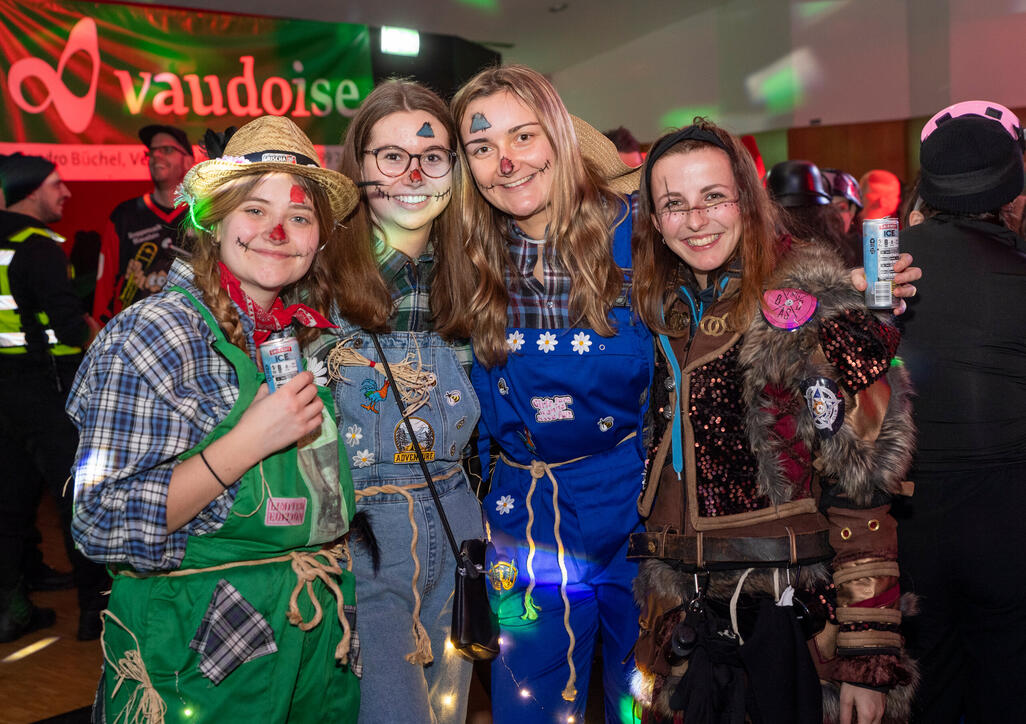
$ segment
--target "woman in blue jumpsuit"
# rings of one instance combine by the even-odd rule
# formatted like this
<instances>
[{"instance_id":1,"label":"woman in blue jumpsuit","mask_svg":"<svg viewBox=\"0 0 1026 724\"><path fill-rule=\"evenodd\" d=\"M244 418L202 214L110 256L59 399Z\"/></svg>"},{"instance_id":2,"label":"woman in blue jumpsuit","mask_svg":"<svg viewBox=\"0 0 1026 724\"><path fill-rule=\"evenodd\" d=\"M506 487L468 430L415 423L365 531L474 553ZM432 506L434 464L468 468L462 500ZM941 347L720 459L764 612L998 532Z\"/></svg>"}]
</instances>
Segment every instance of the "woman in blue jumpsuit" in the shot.
<instances>
[{"instance_id":1,"label":"woman in blue jumpsuit","mask_svg":"<svg viewBox=\"0 0 1026 724\"><path fill-rule=\"evenodd\" d=\"M581 157L602 137L585 124L574 124L551 85L535 71L516 66L483 71L454 97L453 113L461 138L461 153L473 178L461 185L466 256L447 265L453 301L451 317L439 309L439 328L457 334L471 332L476 359L471 378L480 399L483 464L493 448L491 488L484 504L495 552L489 555L489 589L501 626L501 652L491 671L494 721L549 722L583 721L595 639L602 638L606 722L630 721L632 705L627 686L631 645L637 631L637 612L630 589L637 568L624 557L628 536L640 525L635 505L643 470L642 426L653 363L651 335L629 312L630 214L628 202L609 187L610 170L627 173L610 142L604 150L616 165L603 167ZM634 179L621 178L620 189L632 190Z\"/></svg>"}]
</instances>

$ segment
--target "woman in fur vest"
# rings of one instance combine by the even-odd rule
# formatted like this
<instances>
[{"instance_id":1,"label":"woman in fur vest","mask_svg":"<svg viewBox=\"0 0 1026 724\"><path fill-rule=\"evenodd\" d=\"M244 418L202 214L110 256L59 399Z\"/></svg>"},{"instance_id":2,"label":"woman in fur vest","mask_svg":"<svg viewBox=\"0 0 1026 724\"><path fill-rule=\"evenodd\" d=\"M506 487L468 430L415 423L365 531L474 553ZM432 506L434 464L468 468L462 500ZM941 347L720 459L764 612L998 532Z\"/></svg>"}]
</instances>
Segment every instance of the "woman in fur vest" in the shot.
<instances>
[{"instance_id":1,"label":"woman in fur vest","mask_svg":"<svg viewBox=\"0 0 1026 724\"><path fill-rule=\"evenodd\" d=\"M699 118L694 125L664 136L653 146L644 168L634 240L636 310L658 335L661 369L655 380L653 406L657 423L640 507L647 531L632 535L629 556L642 562L634 588L641 610L634 688L649 723L816 723L824 721L900 722L915 670L902 654L895 524L889 513L889 497L900 492L914 442L907 377L894 357L900 333L868 311L839 258L827 249L778 236L776 213L741 142L720 128Z\"/></svg>"}]
</instances>

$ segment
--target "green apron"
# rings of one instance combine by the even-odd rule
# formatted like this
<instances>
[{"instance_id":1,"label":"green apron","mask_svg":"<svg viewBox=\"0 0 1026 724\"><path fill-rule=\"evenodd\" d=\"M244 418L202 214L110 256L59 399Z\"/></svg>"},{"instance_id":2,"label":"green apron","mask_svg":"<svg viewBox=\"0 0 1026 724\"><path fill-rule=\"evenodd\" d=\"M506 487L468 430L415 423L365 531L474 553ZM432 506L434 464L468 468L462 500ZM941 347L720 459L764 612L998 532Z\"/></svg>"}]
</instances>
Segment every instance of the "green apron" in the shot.
<instances>
[{"instance_id":1,"label":"green apron","mask_svg":"<svg viewBox=\"0 0 1026 724\"><path fill-rule=\"evenodd\" d=\"M147 678L166 707L164 722L355 722L359 707L359 685L351 666L336 663L335 650L343 635L336 598L323 580L315 580L298 592L298 607L304 623L316 617L307 590L318 600L323 612L320 623L305 633L286 616L297 577L289 560L178 575L115 575L109 608L114 617L105 617L105 711L109 723L125 712L130 720L145 701L147 688L139 682ZM345 533L356 504L347 461L340 459L330 391L321 387L317 392L326 406L319 438L298 452L296 444L273 454L244 474L227 520L215 533L189 537L181 569L202 569L234 562L268 559L295 551L316 551ZM201 655L190 646L208 611L215 589L222 580L234 587L271 629L276 650L240 664L216 685L199 670ZM170 287L191 299L217 337L214 346L233 366L238 376L239 396L229 415L200 443L180 457L181 461L197 453L232 429L251 402L265 377L246 353L228 341L208 310L183 288ZM354 576L343 567L343 576L328 574L338 585L355 622ZM119 685L118 671L136 670ZM132 664L137 649L146 672ZM159 706L150 690L151 711Z\"/></svg>"}]
</instances>

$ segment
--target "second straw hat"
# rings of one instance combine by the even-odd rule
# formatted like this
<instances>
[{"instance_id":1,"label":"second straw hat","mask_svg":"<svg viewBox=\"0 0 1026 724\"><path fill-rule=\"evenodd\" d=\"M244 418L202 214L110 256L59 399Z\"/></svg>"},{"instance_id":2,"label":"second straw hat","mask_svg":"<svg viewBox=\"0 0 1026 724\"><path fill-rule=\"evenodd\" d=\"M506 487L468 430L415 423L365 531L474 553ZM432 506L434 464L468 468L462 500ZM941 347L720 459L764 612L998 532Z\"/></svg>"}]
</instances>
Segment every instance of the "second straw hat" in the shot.
<instances>
[{"instance_id":1,"label":"second straw hat","mask_svg":"<svg viewBox=\"0 0 1026 724\"><path fill-rule=\"evenodd\" d=\"M192 167L183 179L182 186L187 198L208 198L224 183L239 176L277 172L307 177L322 187L328 198L334 218L340 220L348 216L359 201L359 194L353 182L341 173L321 167L313 144L302 130L288 118L268 115L257 118L243 126L230 138L221 157L201 162Z\"/></svg>"}]
</instances>

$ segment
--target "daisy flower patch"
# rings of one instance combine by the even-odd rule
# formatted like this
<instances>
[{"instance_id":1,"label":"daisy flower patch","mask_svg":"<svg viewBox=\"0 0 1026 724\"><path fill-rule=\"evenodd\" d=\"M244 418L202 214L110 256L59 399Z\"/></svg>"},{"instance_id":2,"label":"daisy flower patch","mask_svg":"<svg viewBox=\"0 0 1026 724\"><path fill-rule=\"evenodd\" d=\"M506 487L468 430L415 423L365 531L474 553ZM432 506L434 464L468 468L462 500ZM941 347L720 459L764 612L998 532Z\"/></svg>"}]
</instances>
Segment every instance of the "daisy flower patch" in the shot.
<instances>
[{"instance_id":1,"label":"daisy flower patch","mask_svg":"<svg viewBox=\"0 0 1026 724\"><path fill-rule=\"evenodd\" d=\"M502 495L496 502L496 511L501 515L505 515L512 511L514 504L514 498L510 495Z\"/></svg>"},{"instance_id":2,"label":"daisy flower patch","mask_svg":"<svg viewBox=\"0 0 1026 724\"><path fill-rule=\"evenodd\" d=\"M555 335L550 332L545 332L539 336L537 343L538 349L546 354L554 350L558 343Z\"/></svg>"},{"instance_id":3,"label":"daisy flower patch","mask_svg":"<svg viewBox=\"0 0 1026 724\"><path fill-rule=\"evenodd\" d=\"M353 424L348 427L345 433L346 444L354 447L359 444L363 436L361 426Z\"/></svg>"},{"instance_id":4,"label":"daisy flower patch","mask_svg":"<svg viewBox=\"0 0 1026 724\"><path fill-rule=\"evenodd\" d=\"M319 386L326 386L328 383L328 373L326 364L320 360L315 358L305 357L306 369L314 375L315 384Z\"/></svg>"},{"instance_id":5,"label":"daisy flower patch","mask_svg":"<svg viewBox=\"0 0 1026 724\"><path fill-rule=\"evenodd\" d=\"M375 455L368 449L364 449L357 452L352 458L355 467L362 468L371 466L375 461Z\"/></svg>"},{"instance_id":6,"label":"daisy flower patch","mask_svg":"<svg viewBox=\"0 0 1026 724\"><path fill-rule=\"evenodd\" d=\"M592 344L589 334L582 332L575 334L571 344L574 351L581 355L582 355L589 351Z\"/></svg>"},{"instance_id":7,"label":"daisy flower patch","mask_svg":"<svg viewBox=\"0 0 1026 724\"><path fill-rule=\"evenodd\" d=\"M506 341L511 352L518 352L523 347L525 339L523 332L517 329L509 334Z\"/></svg>"}]
</instances>

